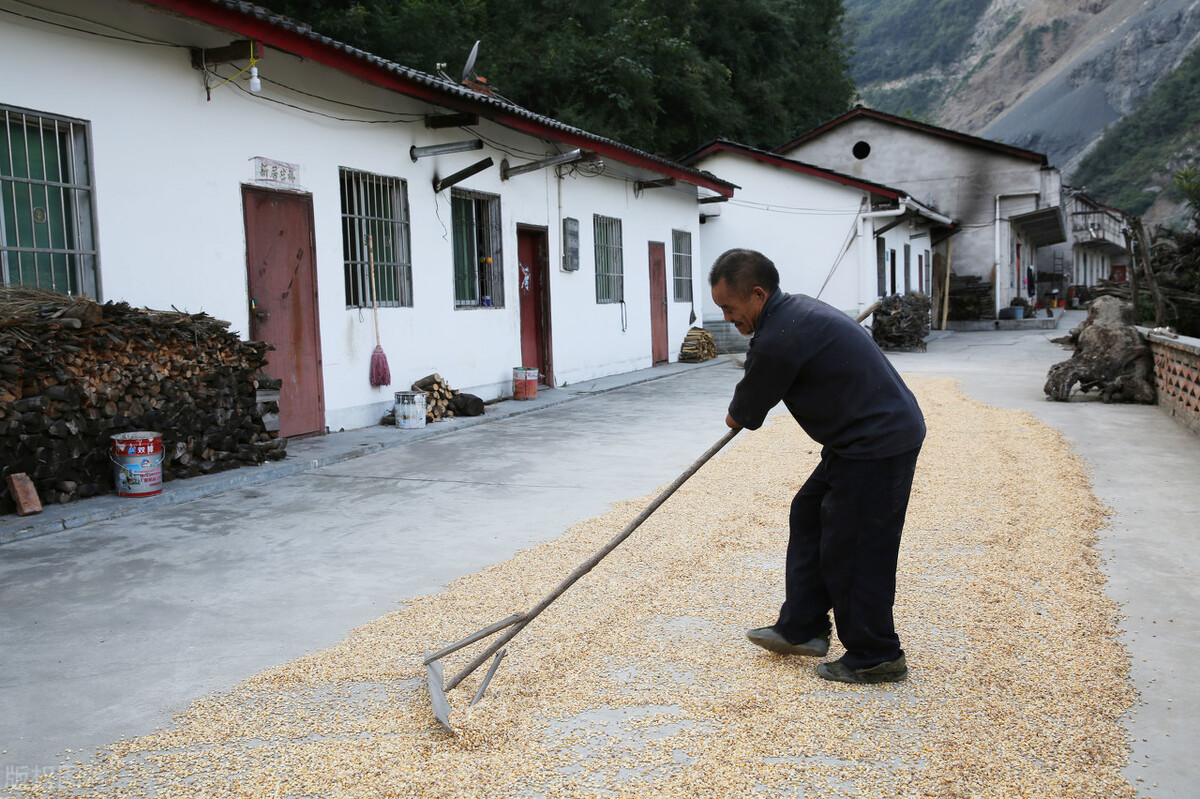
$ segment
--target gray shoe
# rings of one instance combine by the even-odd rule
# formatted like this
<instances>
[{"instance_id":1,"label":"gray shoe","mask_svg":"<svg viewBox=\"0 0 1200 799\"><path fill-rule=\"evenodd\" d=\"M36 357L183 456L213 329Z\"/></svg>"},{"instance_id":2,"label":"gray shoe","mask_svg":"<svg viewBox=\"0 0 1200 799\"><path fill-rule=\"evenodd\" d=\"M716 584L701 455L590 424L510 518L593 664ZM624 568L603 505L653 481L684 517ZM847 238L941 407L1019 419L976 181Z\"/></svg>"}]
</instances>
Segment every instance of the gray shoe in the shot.
<instances>
[{"instance_id":1,"label":"gray shoe","mask_svg":"<svg viewBox=\"0 0 1200 799\"><path fill-rule=\"evenodd\" d=\"M829 635L816 637L804 643L794 644L790 642L772 626L750 629L746 635L751 642L765 649L779 654L790 655L800 655L814 657L824 657L828 652L830 640Z\"/></svg>"},{"instance_id":2,"label":"gray shoe","mask_svg":"<svg viewBox=\"0 0 1200 799\"><path fill-rule=\"evenodd\" d=\"M817 668L818 675L827 680L856 684L872 684L903 681L908 677L908 671L905 658L902 654L898 659L873 666L859 669L853 669L847 666L840 660L820 664Z\"/></svg>"}]
</instances>

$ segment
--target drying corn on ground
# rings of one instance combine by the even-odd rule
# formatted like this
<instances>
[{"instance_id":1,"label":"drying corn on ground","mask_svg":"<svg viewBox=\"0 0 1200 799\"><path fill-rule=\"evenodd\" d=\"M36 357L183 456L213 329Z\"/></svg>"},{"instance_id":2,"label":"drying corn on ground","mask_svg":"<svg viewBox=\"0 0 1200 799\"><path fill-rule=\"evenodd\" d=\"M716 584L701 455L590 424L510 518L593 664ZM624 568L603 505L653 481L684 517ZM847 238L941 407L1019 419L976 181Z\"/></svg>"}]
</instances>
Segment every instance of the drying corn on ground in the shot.
<instances>
[{"instance_id":1,"label":"drying corn on ground","mask_svg":"<svg viewBox=\"0 0 1200 799\"><path fill-rule=\"evenodd\" d=\"M909 378L929 421L901 551L896 616L912 673L905 684L858 687L826 682L815 676L816 659L774 656L747 643L744 629L773 622L781 597L789 500L818 459L818 449L788 417L776 416L760 431L742 433L622 545L516 638L482 702L467 708L485 668L449 694L457 736L445 735L433 718L424 684L423 653L530 606L634 517L652 497L630 499L546 542L361 627L336 646L254 676L233 690L196 702L167 729L122 742L14 792L21 796L418 797L826 797L1133 797L1121 770L1128 754L1120 718L1136 698L1127 678L1127 654L1116 641L1118 610L1105 596L1095 543L1106 516L1082 464L1056 432L1027 414L984 406L963 396L948 379ZM447 657L446 674L454 674L484 643Z\"/></svg>"}]
</instances>

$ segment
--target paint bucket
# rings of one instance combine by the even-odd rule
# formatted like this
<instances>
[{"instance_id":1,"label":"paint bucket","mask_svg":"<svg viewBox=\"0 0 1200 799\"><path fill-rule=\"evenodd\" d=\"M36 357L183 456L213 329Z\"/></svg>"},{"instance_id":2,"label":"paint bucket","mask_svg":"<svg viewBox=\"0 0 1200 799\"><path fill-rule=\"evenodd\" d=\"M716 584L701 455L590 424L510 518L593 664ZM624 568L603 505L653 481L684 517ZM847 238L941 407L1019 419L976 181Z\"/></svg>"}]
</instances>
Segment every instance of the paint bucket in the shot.
<instances>
[{"instance_id":1,"label":"paint bucket","mask_svg":"<svg viewBox=\"0 0 1200 799\"><path fill-rule=\"evenodd\" d=\"M134 497L157 495L162 491L162 474L163 450L161 434L157 432L139 431L112 435L111 459L114 465L114 477L116 492L119 496Z\"/></svg>"},{"instance_id":2,"label":"paint bucket","mask_svg":"<svg viewBox=\"0 0 1200 799\"><path fill-rule=\"evenodd\" d=\"M537 392L538 370L521 367L515 367L513 371L513 399L526 400L536 398Z\"/></svg>"},{"instance_id":3,"label":"paint bucket","mask_svg":"<svg viewBox=\"0 0 1200 799\"><path fill-rule=\"evenodd\" d=\"M426 417L426 394L422 391L397 391L394 395L395 400L394 409L395 424L399 429L416 429L425 427Z\"/></svg>"}]
</instances>

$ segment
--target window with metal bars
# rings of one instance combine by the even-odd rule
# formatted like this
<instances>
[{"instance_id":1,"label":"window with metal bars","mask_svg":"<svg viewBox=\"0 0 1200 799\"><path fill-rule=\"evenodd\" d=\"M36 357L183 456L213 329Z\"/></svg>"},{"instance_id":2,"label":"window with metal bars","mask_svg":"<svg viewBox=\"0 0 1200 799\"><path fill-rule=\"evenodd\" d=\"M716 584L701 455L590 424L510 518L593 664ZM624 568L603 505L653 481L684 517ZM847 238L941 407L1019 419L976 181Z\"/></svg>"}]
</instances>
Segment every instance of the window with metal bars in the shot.
<instances>
[{"instance_id":1,"label":"window with metal bars","mask_svg":"<svg viewBox=\"0 0 1200 799\"><path fill-rule=\"evenodd\" d=\"M615 303L623 301L623 270L622 221L617 218L594 215L594 246L596 277L596 303Z\"/></svg>"},{"instance_id":2,"label":"window with metal bars","mask_svg":"<svg viewBox=\"0 0 1200 799\"><path fill-rule=\"evenodd\" d=\"M377 305L388 307L413 307L413 297L409 213L405 181L397 178L377 175L341 168L340 175L346 307L360 307L371 305L373 297Z\"/></svg>"},{"instance_id":3,"label":"window with metal bars","mask_svg":"<svg viewBox=\"0 0 1200 799\"><path fill-rule=\"evenodd\" d=\"M0 284L38 287L75 295L98 296L98 259L94 233L95 225L87 122L0 106Z\"/></svg>"},{"instance_id":4,"label":"window with metal bars","mask_svg":"<svg viewBox=\"0 0 1200 799\"><path fill-rule=\"evenodd\" d=\"M672 230L672 248L674 287L674 298L676 302L691 302L693 298L692 269L692 240L691 233L687 231Z\"/></svg>"},{"instance_id":5,"label":"window with metal bars","mask_svg":"<svg viewBox=\"0 0 1200 799\"><path fill-rule=\"evenodd\" d=\"M466 190L451 190L454 261L455 308L490 307L504 307L503 263L501 249L502 233L499 196Z\"/></svg>"}]
</instances>

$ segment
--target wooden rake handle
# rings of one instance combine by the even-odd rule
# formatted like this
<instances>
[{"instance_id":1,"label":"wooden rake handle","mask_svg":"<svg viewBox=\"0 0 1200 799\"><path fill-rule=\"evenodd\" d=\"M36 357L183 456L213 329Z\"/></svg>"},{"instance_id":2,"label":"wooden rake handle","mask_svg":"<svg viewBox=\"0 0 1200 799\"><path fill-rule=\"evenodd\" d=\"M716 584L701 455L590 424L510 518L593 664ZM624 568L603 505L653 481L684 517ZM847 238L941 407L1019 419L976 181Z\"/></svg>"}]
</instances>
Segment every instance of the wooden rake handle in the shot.
<instances>
[{"instance_id":1,"label":"wooden rake handle","mask_svg":"<svg viewBox=\"0 0 1200 799\"><path fill-rule=\"evenodd\" d=\"M731 429L715 444L704 453L665 489L619 533L591 557L580 565L557 585L552 591L526 613L511 617L488 627L439 652L438 657L468 644L506 626L510 628L443 686L447 693L476 670L514 637L527 625L575 583L585 575L626 539L712 457L737 435L740 429ZM425 660L427 664L436 658L431 656Z\"/></svg>"}]
</instances>

